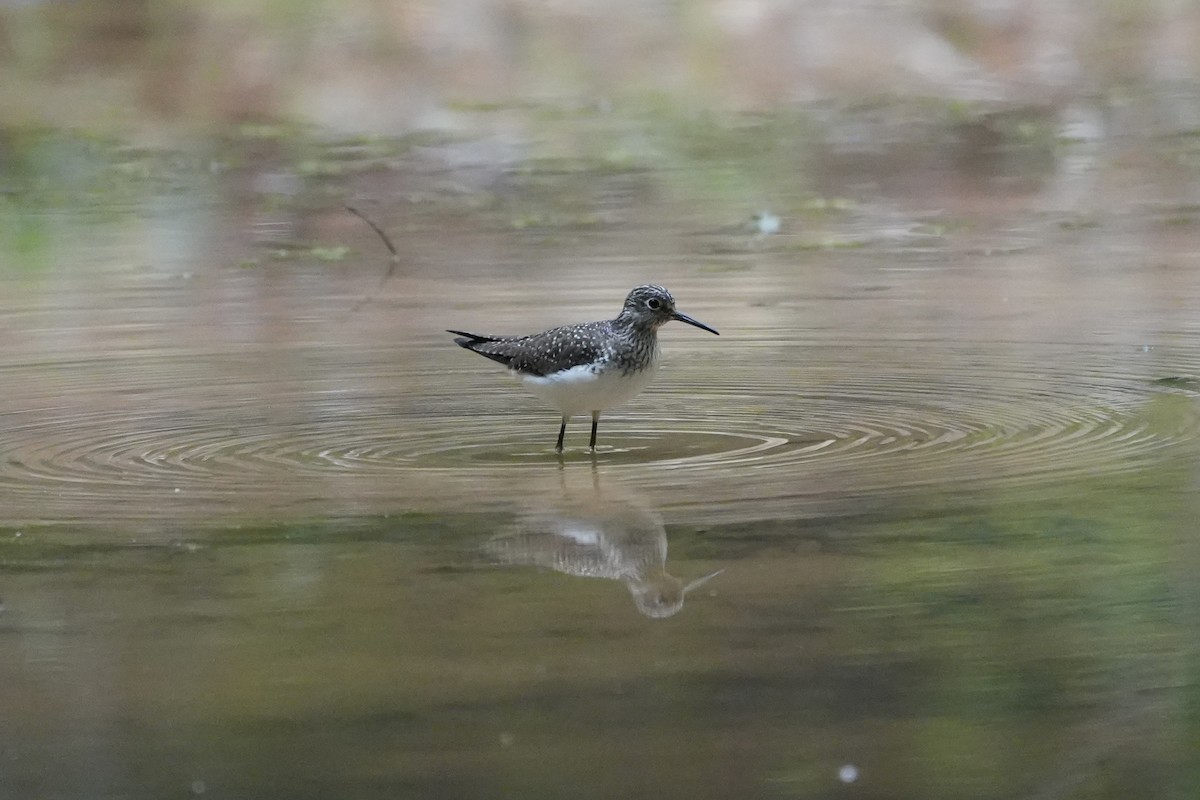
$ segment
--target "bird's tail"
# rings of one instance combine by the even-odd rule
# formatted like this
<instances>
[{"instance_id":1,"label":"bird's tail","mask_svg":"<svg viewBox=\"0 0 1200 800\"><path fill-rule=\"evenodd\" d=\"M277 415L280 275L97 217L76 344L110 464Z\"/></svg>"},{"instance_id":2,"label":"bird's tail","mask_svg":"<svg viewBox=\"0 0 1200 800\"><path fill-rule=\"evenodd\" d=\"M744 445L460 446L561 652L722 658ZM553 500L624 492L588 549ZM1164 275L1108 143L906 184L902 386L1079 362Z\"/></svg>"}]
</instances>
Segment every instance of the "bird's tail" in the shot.
<instances>
[{"instance_id":1,"label":"bird's tail","mask_svg":"<svg viewBox=\"0 0 1200 800\"><path fill-rule=\"evenodd\" d=\"M480 335L462 331L448 329L447 333L456 334L455 343L464 348L505 365L510 366L513 359L513 355L509 347L505 346L506 337ZM493 348L487 346L498 342L503 343Z\"/></svg>"},{"instance_id":2,"label":"bird's tail","mask_svg":"<svg viewBox=\"0 0 1200 800\"><path fill-rule=\"evenodd\" d=\"M462 347L469 349L474 345L496 341L501 337L481 335L458 330L452 330L448 329L447 332L456 335L455 343Z\"/></svg>"}]
</instances>

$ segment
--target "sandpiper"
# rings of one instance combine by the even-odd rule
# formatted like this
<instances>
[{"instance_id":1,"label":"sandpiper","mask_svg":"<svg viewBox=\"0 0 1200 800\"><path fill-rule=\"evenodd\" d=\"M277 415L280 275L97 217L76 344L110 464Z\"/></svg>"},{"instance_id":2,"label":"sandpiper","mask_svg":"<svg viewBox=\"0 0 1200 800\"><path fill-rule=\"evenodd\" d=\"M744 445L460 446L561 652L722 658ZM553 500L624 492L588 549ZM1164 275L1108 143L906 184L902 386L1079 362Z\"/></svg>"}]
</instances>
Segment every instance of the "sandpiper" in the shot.
<instances>
[{"instance_id":1,"label":"sandpiper","mask_svg":"<svg viewBox=\"0 0 1200 800\"><path fill-rule=\"evenodd\" d=\"M647 386L657 369L659 357L657 329L669 321L678 320L718 335L716 330L676 310L674 298L664 287L645 284L633 289L626 298L620 314L614 319L559 327L528 336L488 336L453 330L458 345L505 365L530 391L562 413L562 419L555 452L562 453L567 422L574 415L591 411L592 423L589 446L594 452L600 413L634 397Z\"/></svg>"}]
</instances>

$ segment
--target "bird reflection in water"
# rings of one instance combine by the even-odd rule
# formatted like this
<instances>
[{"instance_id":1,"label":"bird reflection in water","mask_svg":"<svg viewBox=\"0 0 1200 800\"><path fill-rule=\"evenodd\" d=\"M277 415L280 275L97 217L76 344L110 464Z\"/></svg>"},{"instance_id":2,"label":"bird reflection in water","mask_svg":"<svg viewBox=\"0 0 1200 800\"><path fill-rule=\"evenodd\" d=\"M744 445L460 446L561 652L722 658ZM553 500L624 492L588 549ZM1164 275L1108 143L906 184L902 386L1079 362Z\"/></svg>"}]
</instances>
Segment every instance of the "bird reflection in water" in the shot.
<instances>
[{"instance_id":1,"label":"bird reflection in water","mask_svg":"<svg viewBox=\"0 0 1200 800\"><path fill-rule=\"evenodd\" d=\"M717 571L686 583L666 571L667 535L662 519L636 496L627 490L606 484L602 487L598 471L592 470L592 487L573 492L567 488L564 474L560 493L544 498L537 508L521 515L512 529L498 534L485 543L484 550L494 560L504 564L537 566L580 577L604 578L623 582L630 592L639 611L647 617L662 618L673 616L682 609L686 595L721 573Z\"/></svg>"}]
</instances>

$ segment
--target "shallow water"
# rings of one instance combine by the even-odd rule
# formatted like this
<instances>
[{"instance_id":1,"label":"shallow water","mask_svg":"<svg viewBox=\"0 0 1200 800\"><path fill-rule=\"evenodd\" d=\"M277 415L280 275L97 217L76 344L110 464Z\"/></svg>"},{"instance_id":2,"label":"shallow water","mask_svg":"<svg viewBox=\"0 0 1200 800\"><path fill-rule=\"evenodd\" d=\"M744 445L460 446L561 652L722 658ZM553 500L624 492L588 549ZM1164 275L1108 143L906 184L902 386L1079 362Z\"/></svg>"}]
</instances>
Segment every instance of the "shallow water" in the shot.
<instances>
[{"instance_id":1,"label":"shallow water","mask_svg":"<svg viewBox=\"0 0 1200 800\"><path fill-rule=\"evenodd\" d=\"M1132 188L1086 218L1031 212L1052 190L1020 193L982 178L948 188L933 177L916 200L868 192L844 213L790 216L782 234L768 236L704 210L619 194L616 221L582 227L488 210L384 204L370 208L402 253L392 278L375 234L334 204L316 211L227 210L238 189L199 178L185 195L157 188L111 219L90 208L8 210L42 243L8 255L0 303L0 692L6 719L0 751L5 796L531 796L812 797L1194 797L1200 595L1195 590L1196 451L1200 436L1200 275L1196 226L1167 221ZM493 364L454 347L445 327L511 333L613 315L629 287L649 280L671 287L682 310L721 330L720 339L678 324L661 331L665 366L647 393L602 418L598 453L586 453L587 421L574 421L562 459L552 453L558 421ZM300 257L273 250L277 224L313 247ZM579 173L539 174L539 192L573 187ZM583 170L598 186L631 179Z\"/></svg>"},{"instance_id":2,"label":"shallow water","mask_svg":"<svg viewBox=\"0 0 1200 800\"><path fill-rule=\"evenodd\" d=\"M889 253L796 258L770 253L723 257L745 269L705 274L685 257L618 258L575 249L559 253L580 281L531 266L519 286L493 274L400 277L357 311L354 277L296 263L255 272L227 267L184 276L135 268L98 280L9 282L5 367L6 459L2 474L10 524L71 523L161 531L164 523L221 525L306 504L315 515L490 509L510 485L587 464L656 493L657 500L700 519L727 521L796 516L799 500L921 496L931 490L971 495L1008 487L1036 492L1050 479L1120 476L1190 453L1200 427L1196 403L1200 354L1186 314L1199 289L1193 270L1164 270L1165 284L1129 307L1130 291L1146 291L1138 274L1097 265L1084 276L1039 256L928 258L901 268ZM602 419L599 452L585 453L587 420L573 421L563 464L551 455L557 419L490 363L456 350L439 326L458 325L505 332L610 314L629 284L650 278L677 287L681 306L724 329L712 341L681 325L662 331L666 366L650 392ZM636 237L611 237L636 250Z\"/></svg>"}]
</instances>

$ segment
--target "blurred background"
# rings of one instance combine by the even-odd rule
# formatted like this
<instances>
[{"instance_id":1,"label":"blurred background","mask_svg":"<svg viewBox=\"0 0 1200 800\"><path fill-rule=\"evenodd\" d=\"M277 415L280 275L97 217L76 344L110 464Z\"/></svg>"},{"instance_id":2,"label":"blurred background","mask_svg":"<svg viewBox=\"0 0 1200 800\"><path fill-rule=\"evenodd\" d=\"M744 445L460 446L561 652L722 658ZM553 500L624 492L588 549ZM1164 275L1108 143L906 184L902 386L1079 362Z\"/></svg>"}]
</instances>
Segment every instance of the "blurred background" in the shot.
<instances>
[{"instance_id":1,"label":"blurred background","mask_svg":"<svg viewBox=\"0 0 1200 800\"><path fill-rule=\"evenodd\" d=\"M1195 112L1187 101L1196 73L1197 9L1185 0L1032 3L1013 0L958 2L881 0L841 3L769 0L611 4L580 2L271 2L187 4L102 0L90 3L6 2L3 34L4 108L7 124L76 126L134 137L143 143L184 133L217 133L244 122L287 122L321 127L328 134L398 135L419 130L470 130L490 111L550 104L568 112L778 112L812 102L932 98L967 115L1016 106L1061 113L1080 108L1142 106L1154 132L1185 132Z\"/></svg>"},{"instance_id":2,"label":"blurred background","mask_svg":"<svg viewBox=\"0 0 1200 800\"><path fill-rule=\"evenodd\" d=\"M1200 792L1200 492L1200 4L1187 0L337 0L0 0L0 798L323 797L1037 798L1193 800ZM456 348L444 328L515 334L615 315L628 289L644 282L669 286L682 311L722 331L720 338L673 324L660 332L665 364L649 391L605 415L594 455L576 419L561 460L552 453L557 419L491 363Z\"/></svg>"}]
</instances>

